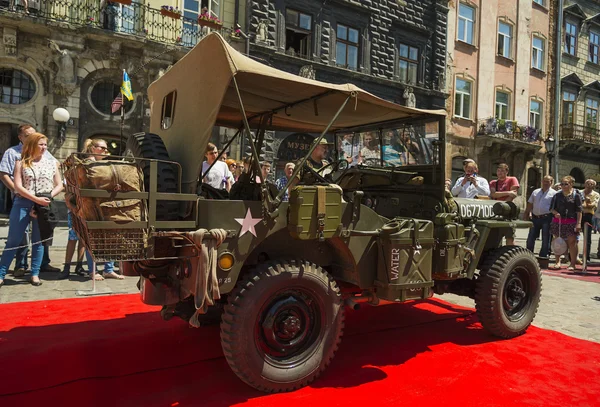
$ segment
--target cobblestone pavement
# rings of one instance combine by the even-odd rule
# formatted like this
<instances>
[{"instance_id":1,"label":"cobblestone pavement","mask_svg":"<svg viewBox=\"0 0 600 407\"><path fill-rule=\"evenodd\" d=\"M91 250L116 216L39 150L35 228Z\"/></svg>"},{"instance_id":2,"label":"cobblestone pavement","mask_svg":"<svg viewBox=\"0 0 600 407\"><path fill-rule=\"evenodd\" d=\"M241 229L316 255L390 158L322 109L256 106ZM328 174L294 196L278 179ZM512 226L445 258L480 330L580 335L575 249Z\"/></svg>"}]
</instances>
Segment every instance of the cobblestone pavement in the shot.
<instances>
[{"instance_id":1,"label":"cobblestone pavement","mask_svg":"<svg viewBox=\"0 0 600 407\"><path fill-rule=\"evenodd\" d=\"M584 278L575 275L555 276L556 272L544 271L542 298L534 324L539 327L558 331L570 336L593 341L600 342L600 301L591 299L600 295L600 276L595 272ZM41 278L45 284L39 287L32 287L25 278L17 279L9 275L6 280L6 285L0 289L0 303L77 297L78 291L91 290L92 280L72 274L69 280L56 281L57 273L42 273ZM115 294L139 292L136 286L137 277L127 277L123 280L108 280L96 282L96 291ZM62 267L67 236L67 229L62 227L57 229L51 253L52 265ZM463 306L474 307L474 303L471 299L450 294L446 294L438 298ZM526 231L519 230L516 237L516 244L525 246ZM0 247L3 247L3 240L6 236L7 227L0 227ZM596 249L599 235L595 234L593 238L592 247ZM592 270L600 270L599 266ZM600 260L593 259L597 264Z\"/></svg>"}]
</instances>

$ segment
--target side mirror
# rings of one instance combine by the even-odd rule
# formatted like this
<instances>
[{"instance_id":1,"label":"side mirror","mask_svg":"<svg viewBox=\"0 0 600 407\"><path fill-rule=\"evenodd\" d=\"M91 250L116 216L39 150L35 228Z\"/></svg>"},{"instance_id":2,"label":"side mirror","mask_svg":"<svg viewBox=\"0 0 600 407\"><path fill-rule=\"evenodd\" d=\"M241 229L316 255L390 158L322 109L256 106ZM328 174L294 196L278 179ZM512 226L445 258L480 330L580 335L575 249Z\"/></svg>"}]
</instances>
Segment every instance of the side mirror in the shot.
<instances>
[{"instance_id":1,"label":"side mirror","mask_svg":"<svg viewBox=\"0 0 600 407\"><path fill-rule=\"evenodd\" d=\"M347 160L343 159L341 160L339 160L338 165L339 166L337 166L339 170L346 170L348 168L349 164Z\"/></svg>"}]
</instances>

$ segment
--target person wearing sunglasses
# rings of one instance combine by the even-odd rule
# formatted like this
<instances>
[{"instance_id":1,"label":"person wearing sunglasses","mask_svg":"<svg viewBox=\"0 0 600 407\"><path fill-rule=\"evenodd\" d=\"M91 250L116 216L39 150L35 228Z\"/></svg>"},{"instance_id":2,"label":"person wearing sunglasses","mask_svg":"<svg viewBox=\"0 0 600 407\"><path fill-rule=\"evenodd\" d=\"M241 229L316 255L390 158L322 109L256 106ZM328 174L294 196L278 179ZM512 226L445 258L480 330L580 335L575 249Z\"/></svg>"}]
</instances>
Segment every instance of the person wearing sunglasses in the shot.
<instances>
[{"instance_id":1,"label":"person wearing sunglasses","mask_svg":"<svg viewBox=\"0 0 600 407\"><path fill-rule=\"evenodd\" d=\"M577 238L581 230L582 212L583 214L582 198L581 194L573 188L574 179L570 176L566 176L562 178L560 183L561 191L554 196L550 208L554 218L552 219L551 230L552 235L556 238L560 237L566 240L570 259L569 271L574 271L577 263L578 251ZM553 269L560 269L561 265L560 256L556 254L556 261Z\"/></svg>"},{"instance_id":2,"label":"person wearing sunglasses","mask_svg":"<svg viewBox=\"0 0 600 407\"><path fill-rule=\"evenodd\" d=\"M215 144L209 142L206 148L205 153L206 161L203 162L202 166L203 182L218 190L223 190L230 191L233 177L226 163L222 161L216 161L219 153ZM209 167L211 171L208 171Z\"/></svg>"},{"instance_id":3,"label":"person wearing sunglasses","mask_svg":"<svg viewBox=\"0 0 600 407\"><path fill-rule=\"evenodd\" d=\"M237 168L237 162L233 159L228 159L225 161L229 170L233 177L231 181L232 186L237 180L235 176Z\"/></svg>"}]
</instances>

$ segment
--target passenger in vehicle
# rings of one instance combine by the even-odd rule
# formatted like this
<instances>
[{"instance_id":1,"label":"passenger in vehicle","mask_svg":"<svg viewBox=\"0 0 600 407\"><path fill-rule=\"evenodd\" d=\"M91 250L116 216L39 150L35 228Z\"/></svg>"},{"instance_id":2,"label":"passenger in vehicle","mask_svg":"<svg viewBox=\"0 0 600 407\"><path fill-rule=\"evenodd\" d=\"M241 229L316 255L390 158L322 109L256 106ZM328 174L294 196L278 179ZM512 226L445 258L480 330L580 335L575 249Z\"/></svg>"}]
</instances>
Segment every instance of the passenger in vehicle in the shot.
<instances>
[{"instance_id":1,"label":"passenger in vehicle","mask_svg":"<svg viewBox=\"0 0 600 407\"><path fill-rule=\"evenodd\" d=\"M469 162L465 167L465 175L458 179L453 187L451 192L455 197L466 198L475 198L478 196L482 196L489 197L490 193L488 181L477 174L478 168L477 164L474 162Z\"/></svg>"},{"instance_id":2,"label":"passenger in vehicle","mask_svg":"<svg viewBox=\"0 0 600 407\"><path fill-rule=\"evenodd\" d=\"M202 167L202 174L204 174L203 182L218 190L223 190L230 191L233 177L228 168L226 163L222 161L216 161L218 154L217 147L212 143L208 143L205 153L206 161L203 162ZM213 163L215 163L207 174L206 172Z\"/></svg>"}]
</instances>

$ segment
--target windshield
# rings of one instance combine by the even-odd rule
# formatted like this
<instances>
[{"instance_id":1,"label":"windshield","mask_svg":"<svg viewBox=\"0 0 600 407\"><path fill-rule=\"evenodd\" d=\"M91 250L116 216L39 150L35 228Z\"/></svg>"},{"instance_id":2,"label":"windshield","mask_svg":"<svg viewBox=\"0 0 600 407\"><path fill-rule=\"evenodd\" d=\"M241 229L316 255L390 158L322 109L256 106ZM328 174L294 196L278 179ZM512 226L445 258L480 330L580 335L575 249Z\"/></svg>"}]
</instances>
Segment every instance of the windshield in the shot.
<instances>
[{"instance_id":1,"label":"windshield","mask_svg":"<svg viewBox=\"0 0 600 407\"><path fill-rule=\"evenodd\" d=\"M400 126L371 131L340 134L336 134L336 144L339 158L347 160L350 166L361 165L375 167L394 167L437 164L439 160L439 150L438 146L439 136L439 122L430 122Z\"/></svg>"}]
</instances>

